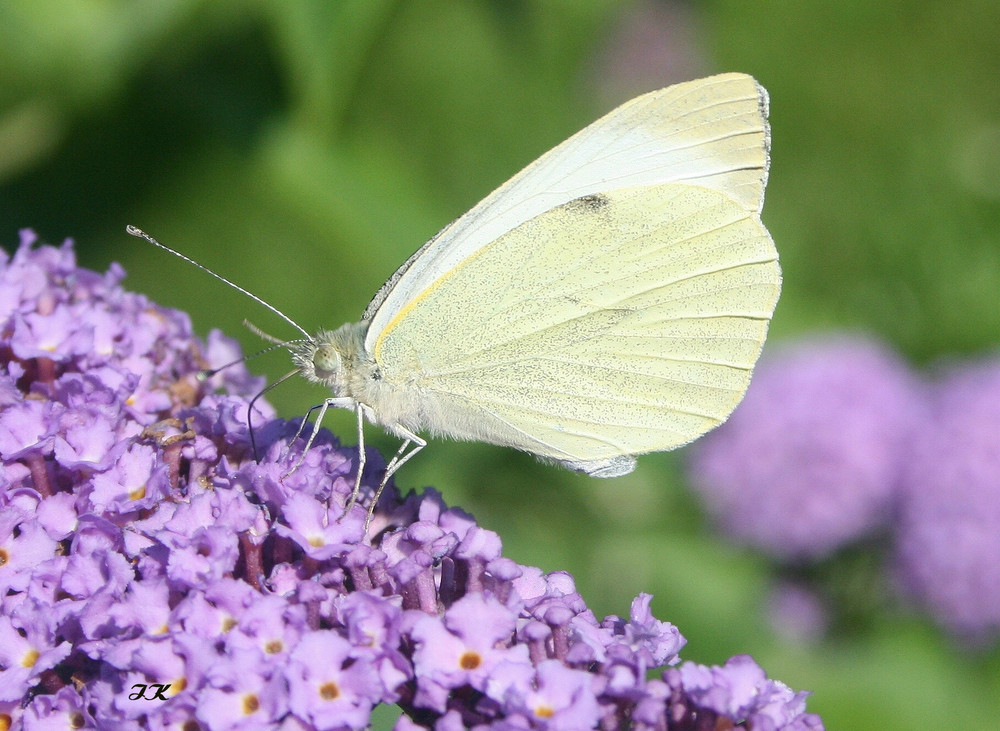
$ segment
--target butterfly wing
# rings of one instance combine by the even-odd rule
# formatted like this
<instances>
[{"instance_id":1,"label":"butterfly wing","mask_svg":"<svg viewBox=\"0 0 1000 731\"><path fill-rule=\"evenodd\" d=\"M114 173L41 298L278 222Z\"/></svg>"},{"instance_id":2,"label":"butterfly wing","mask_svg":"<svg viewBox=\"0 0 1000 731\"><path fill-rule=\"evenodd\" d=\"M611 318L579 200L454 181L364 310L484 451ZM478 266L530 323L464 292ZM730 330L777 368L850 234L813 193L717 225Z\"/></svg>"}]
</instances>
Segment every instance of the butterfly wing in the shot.
<instances>
[{"instance_id":1,"label":"butterfly wing","mask_svg":"<svg viewBox=\"0 0 1000 731\"><path fill-rule=\"evenodd\" d=\"M769 134L766 120L768 100L765 90L749 75L732 73L684 83L642 95L622 105L536 160L424 245L384 285L366 309L362 319L370 323L364 348L373 353L375 342L390 321L435 282L481 248L530 219L580 197L613 189L687 182L721 191L748 211L760 212L769 161Z\"/></svg>"},{"instance_id":2,"label":"butterfly wing","mask_svg":"<svg viewBox=\"0 0 1000 731\"><path fill-rule=\"evenodd\" d=\"M724 420L743 397L781 287L777 253L755 210L736 197L711 188L685 184L637 185L578 198L531 218L460 261L398 311L376 337L372 352L386 386L413 394L421 406L423 421L433 432L519 448L598 476L620 475L633 469L635 454L668 449L686 443Z\"/></svg>"}]
</instances>

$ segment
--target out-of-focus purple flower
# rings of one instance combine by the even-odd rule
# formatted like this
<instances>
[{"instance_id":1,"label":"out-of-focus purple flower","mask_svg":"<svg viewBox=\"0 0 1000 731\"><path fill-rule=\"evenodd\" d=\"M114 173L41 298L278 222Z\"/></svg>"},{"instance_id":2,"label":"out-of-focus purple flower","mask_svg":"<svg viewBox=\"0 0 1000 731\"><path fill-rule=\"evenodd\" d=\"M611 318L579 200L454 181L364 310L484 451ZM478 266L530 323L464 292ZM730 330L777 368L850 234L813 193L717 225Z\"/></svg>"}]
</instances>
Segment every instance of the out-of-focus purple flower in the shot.
<instances>
[{"instance_id":1,"label":"out-of-focus purple flower","mask_svg":"<svg viewBox=\"0 0 1000 731\"><path fill-rule=\"evenodd\" d=\"M880 344L858 336L840 336L799 342L762 360L742 404L729 421L694 447L689 475L720 527L732 539L758 548L788 562L824 558L842 546L884 526L890 513L910 435L923 416L923 390L900 360Z\"/></svg>"},{"instance_id":2,"label":"out-of-focus purple flower","mask_svg":"<svg viewBox=\"0 0 1000 731\"><path fill-rule=\"evenodd\" d=\"M996 640L1000 634L1000 449L1000 359L994 358L957 367L944 373L932 392L930 419L915 439L901 495L897 535L896 576L909 594L925 605L942 625L972 644Z\"/></svg>"},{"instance_id":3,"label":"out-of-focus purple flower","mask_svg":"<svg viewBox=\"0 0 1000 731\"><path fill-rule=\"evenodd\" d=\"M768 598L768 613L770 623L776 634L783 637L790 642L802 645L813 644L825 635L830 623L830 611L820 596L808 587L794 582L780 582L771 588Z\"/></svg>"},{"instance_id":4,"label":"out-of-focus purple flower","mask_svg":"<svg viewBox=\"0 0 1000 731\"><path fill-rule=\"evenodd\" d=\"M592 60L593 85L598 95L606 100L609 105L664 85L695 78L705 73L707 53L696 7L682 2L656 2L646 0L628 5L604 31L605 43Z\"/></svg>"},{"instance_id":5,"label":"out-of-focus purple flower","mask_svg":"<svg viewBox=\"0 0 1000 731\"><path fill-rule=\"evenodd\" d=\"M354 485L355 450L340 448L325 430L302 460L295 424L275 421L267 403L256 401L260 463L254 461L246 428L249 401L260 384L238 364L203 382L197 373L238 358L238 347L217 333L205 345L192 336L188 318L121 289L121 268L102 275L76 268L71 246L39 247L27 231L13 258L0 254L0 727L147 729L363 729L376 703L395 703L406 713L398 728L441 730L478 727L495 729L690 728L674 720L711 716L731 723L778 717L734 692L733 670L711 669L696 683L646 678L650 668L677 665L684 640L674 626L653 618L648 594L634 601L629 619L595 619L566 573L546 574L503 557L501 539L460 510L447 507L434 489L402 496L390 485L366 535L363 506L338 519ZM801 696L783 696L758 668L752 676L759 695L785 714L785 722L753 728L806 728ZM363 483L363 497L370 500L378 470Z\"/></svg>"}]
</instances>

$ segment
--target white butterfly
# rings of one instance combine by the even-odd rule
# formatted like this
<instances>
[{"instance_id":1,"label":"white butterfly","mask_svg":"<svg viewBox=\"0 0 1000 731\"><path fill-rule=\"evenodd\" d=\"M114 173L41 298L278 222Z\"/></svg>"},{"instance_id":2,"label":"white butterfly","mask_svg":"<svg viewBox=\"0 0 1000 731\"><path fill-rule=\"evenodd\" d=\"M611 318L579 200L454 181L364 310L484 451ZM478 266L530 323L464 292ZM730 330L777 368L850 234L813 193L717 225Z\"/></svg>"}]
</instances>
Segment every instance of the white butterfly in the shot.
<instances>
[{"instance_id":1,"label":"white butterfly","mask_svg":"<svg viewBox=\"0 0 1000 731\"><path fill-rule=\"evenodd\" d=\"M665 88L628 101L539 158L426 243L381 288L358 321L290 344L298 374L333 391L319 408L310 445L329 406L352 409L357 416L359 447L358 475L348 510L358 498L364 461L364 419L377 423L403 439L369 508L369 521L382 488L392 474L427 444L418 432L514 447L595 477L616 477L634 470L638 453L675 449L723 422L744 396L780 291L781 276L773 240L759 219L770 158L766 91L747 74L724 74Z\"/></svg>"}]
</instances>

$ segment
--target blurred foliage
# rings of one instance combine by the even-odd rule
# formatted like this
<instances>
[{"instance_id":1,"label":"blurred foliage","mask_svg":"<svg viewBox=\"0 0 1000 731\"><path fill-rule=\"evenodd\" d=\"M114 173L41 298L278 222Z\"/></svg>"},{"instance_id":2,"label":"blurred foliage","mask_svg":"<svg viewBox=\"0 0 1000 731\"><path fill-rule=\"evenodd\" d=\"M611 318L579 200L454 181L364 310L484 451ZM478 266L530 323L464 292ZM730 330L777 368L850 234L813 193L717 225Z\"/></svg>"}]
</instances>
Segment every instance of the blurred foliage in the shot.
<instances>
[{"instance_id":1,"label":"blurred foliage","mask_svg":"<svg viewBox=\"0 0 1000 731\"><path fill-rule=\"evenodd\" d=\"M115 259L129 270L128 287L191 313L199 333L218 326L255 350L261 343L240 326L244 316L278 336L290 334L287 325L217 282L123 234L132 222L275 304L309 330L355 320L383 280L424 240L533 158L619 102L641 91L717 71L740 70L754 74L771 92L775 158L764 216L781 251L786 283L772 329L775 339L823 328L866 329L887 339L918 363L995 348L1000 328L1000 5L992 0L885 0L638 2L302 0L6 0L0 7L0 218L8 248L20 227L32 227L51 242L74 236L82 264L102 270ZM833 729L992 728L1000 705L1000 657L963 652L924 621L872 600L866 620L812 646L796 645L773 634L763 613L770 572L764 561L729 548L712 534L682 486L679 456L644 457L636 474L609 483L576 477L500 448L435 442L399 476L404 487L433 484L503 536L508 556L549 570L570 569L595 612L626 614L631 596L650 590L657 616L675 622L691 642L684 657L708 663L748 651L775 677L815 693L809 703ZM287 385L271 394L280 413L292 418L323 396L302 385ZM253 363L274 379L290 366L279 354ZM354 438L350 414L329 421L349 444ZM371 438L386 451L394 442L370 429ZM860 594L884 590L874 582L855 587Z\"/></svg>"}]
</instances>

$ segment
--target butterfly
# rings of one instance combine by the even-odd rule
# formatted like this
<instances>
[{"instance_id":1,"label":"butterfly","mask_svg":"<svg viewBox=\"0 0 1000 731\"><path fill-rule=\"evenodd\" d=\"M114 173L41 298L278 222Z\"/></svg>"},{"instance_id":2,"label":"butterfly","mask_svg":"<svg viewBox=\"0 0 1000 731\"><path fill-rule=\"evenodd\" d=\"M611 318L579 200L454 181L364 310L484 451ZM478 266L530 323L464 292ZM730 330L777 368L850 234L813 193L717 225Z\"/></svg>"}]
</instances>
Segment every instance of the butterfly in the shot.
<instances>
[{"instance_id":1,"label":"butterfly","mask_svg":"<svg viewBox=\"0 0 1000 731\"><path fill-rule=\"evenodd\" d=\"M368 508L368 522L387 479L428 444L420 433L511 447L593 477L616 477L633 471L638 454L672 449L689 442L723 422L744 397L780 292L781 276L776 248L760 217L769 164L768 95L748 74L728 73L667 87L628 101L534 161L421 247L381 287L358 321L312 335L293 323L305 337L286 343L298 374L332 392L318 408L307 451L328 408L352 409L356 415L359 446L358 473L347 511L358 501L365 459L363 422L375 422L402 439ZM167 248L132 226L128 231Z\"/></svg>"}]
</instances>

